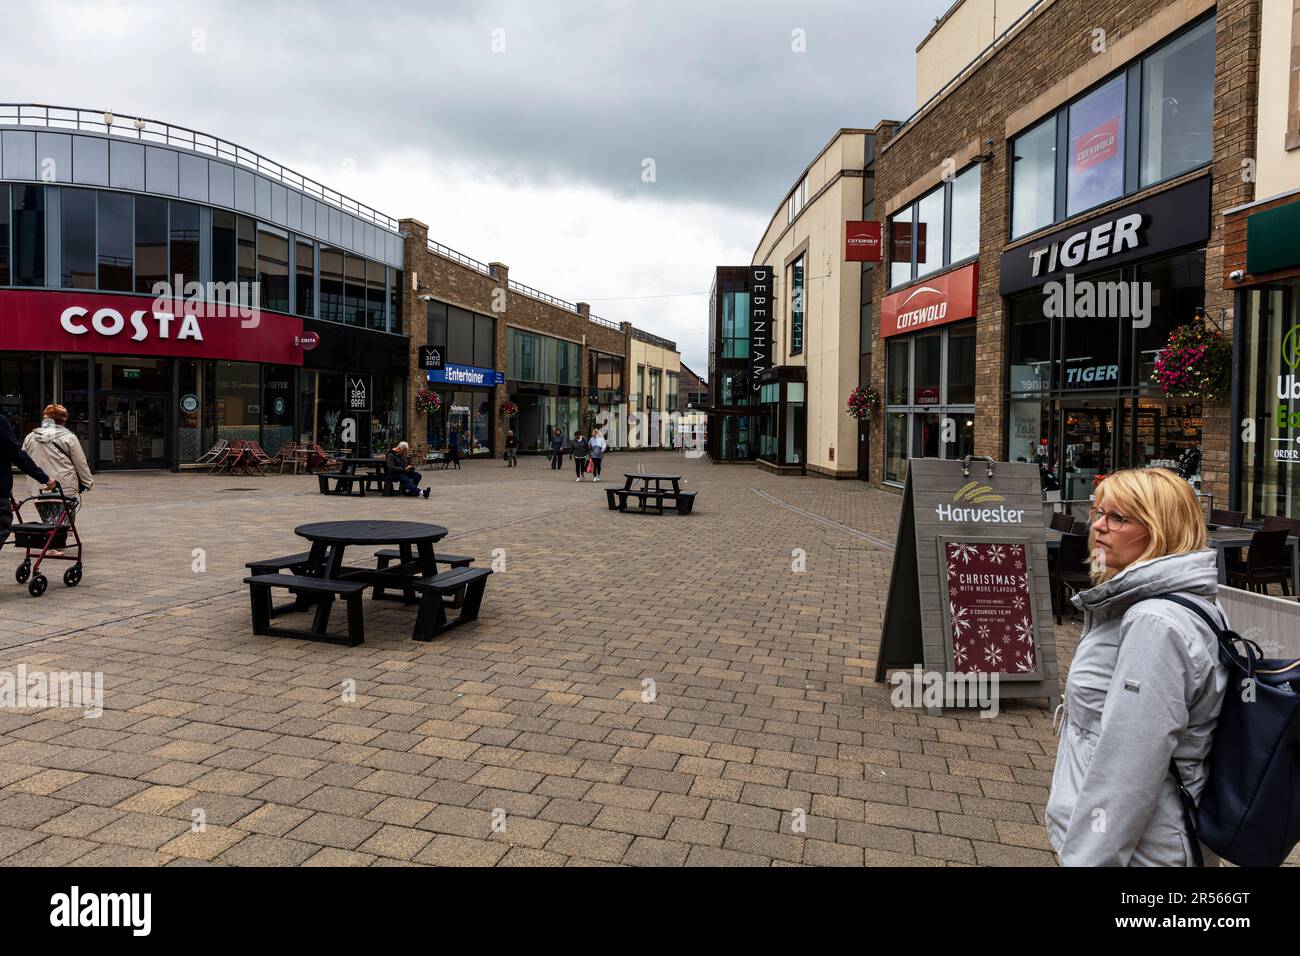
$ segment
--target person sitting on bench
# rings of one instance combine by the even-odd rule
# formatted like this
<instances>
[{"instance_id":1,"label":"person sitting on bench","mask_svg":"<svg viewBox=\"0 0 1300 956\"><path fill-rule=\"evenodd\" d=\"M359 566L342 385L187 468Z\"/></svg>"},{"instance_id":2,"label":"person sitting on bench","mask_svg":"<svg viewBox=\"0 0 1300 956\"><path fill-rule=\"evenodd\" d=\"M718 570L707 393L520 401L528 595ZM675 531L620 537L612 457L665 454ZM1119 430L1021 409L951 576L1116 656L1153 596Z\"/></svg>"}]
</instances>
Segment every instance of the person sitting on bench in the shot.
<instances>
[{"instance_id":1,"label":"person sitting on bench","mask_svg":"<svg viewBox=\"0 0 1300 956\"><path fill-rule=\"evenodd\" d=\"M408 460L409 444L403 440L387 452L386 461L390 479L396 482L401 486L403 494L409 496L421 496L426 499L429 497L430 488L422 489L417 488L423 476Z\"/></svg>"}]
</instances>

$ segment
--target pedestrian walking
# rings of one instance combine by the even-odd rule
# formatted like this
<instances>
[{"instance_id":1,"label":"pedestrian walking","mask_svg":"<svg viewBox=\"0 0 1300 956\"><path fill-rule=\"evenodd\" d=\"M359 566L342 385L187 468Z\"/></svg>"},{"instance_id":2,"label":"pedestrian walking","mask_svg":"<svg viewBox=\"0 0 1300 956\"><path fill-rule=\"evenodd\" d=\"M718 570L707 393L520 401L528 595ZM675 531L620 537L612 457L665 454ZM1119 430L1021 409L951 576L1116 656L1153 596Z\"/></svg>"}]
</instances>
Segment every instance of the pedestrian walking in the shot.
<instances>
[{"instance_id":1,"label":"pedestrian walking","mask_svg":"<svg viewBox=\"0 0 1300 956\"><path fill-rule=\"evenodd\" d=\"M0 412L0 549L4 545L11 531L13 516L10 500L12 496L13 482L11 467L16 465L23 473L40 482L49 490L54 490L55 481L38 466L18 443L17 437L7 416Z\"/></svg>"},{"instance_id":2,"label":"pedestrian walking","mask_svg":"<svg viewBox=\"0 0 1300 956\"><path fill-rule=\"evenodd\" d=\"M582 432L578 431L574 433L571 447L576 475L576 481L581 482L588 459L588 443Z\"/></svg>"},{"instance_id":3,"label":"pedestrian walking","mask_svg":"<svg viewBox=\"0 0 1300 956\"><path fill-rule=\"evenodd\" d=\"M593 481L600 481L601 468L603 456L607 446L604 437L599 430L593 432L592 436L588 442L588 449L593 470Z\"/></svg>"},{"instance_id":4,"label":"pedestrian walking","mask_svg":"<svg viewBox=\"0 0 1300 956\"><path fill-rule=\"evenodd\" d=\"M458 429L452 428L449 434L449 464L460 470L460 447L461 437Z\"/></svg>"},{"instance_id":5,"label":"pedestrian walking","mask_svg":"<svg viewBox=\"0 0 1300 956\"><path fill-rule=\"evenodd\" d=\"M564 455L564 436L562 431L557 425L554 429L551 440L552 469L561 469Z\"/></svg>"},{"instance_id":6,"label":"pedestrian walking","mask_svg":"<svg viewBox=\"0 0 1300 956\"><path fill-rule=\"evenodd\" d=\"M52 402L44 409L42 423L27 435L23 443L23 449L40 468L61 487L65 496L75 500L70 504L74 510L79 507L81 495L93 486L94 480L82 446L76 435L66 427L68 413L66 407ZM52 521L64 505L60 501L44 503L37 502L37 509L42 521ZM37 495L44 485L34 478L29 480L30 494Z\"/></svg>"},{"instance_id":7,"label":"pedestrian walking","mask_svg":"<svg viewBox=\"0 0 1300 956\"><path fill-rule=\"evenodd\" d=\"M506 461L508 467L517 467L517 462L518 440L511 429L506 436L505 449Z\"/></svg>"},{"instance_id":8,"label":"pedestrian walking","mask_svg":"<svg viewBox=\"0 0 1300 956\"><path fill-rule=\"evenodd\" d=\"M403 440L387 452L385 456L390 479L397 482L406 496L421 496L427 500L430 493L430 488L421 489L418 487L423 476L408 459L409 444Z\"/></svg>"},{"instance_id":9,"label":"pedestrian walking","mask_svg":"<svg viewBox=\"0 0 1300 956\"><path fill-rule=\"evenodd\" d=\"M1091 515L1092 587L1072 599L1084 612L1084 628L1069 670L1057 758L1045 815L1047 835L1063 866L1193 866L1193 835L1187 832L1171 761L1193 799L1198 799L1208 778L1208 757L1228 678L1213 631L1194 611L1160 597L1176 594L1192 600L1215 619L1226 620L1217 600L1218 581L1215 552L1207 548L1205 520L1190 485L1169 469L1151 468L1116 471L1099 485Z\"/></svg>"}]
</instances>

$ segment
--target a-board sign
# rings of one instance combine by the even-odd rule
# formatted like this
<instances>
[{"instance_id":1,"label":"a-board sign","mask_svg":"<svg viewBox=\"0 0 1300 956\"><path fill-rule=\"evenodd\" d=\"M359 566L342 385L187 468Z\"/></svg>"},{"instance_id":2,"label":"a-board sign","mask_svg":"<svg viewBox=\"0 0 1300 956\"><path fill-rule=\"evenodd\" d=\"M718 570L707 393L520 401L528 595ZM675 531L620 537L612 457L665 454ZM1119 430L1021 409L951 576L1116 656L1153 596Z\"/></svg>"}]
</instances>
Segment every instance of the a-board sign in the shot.
<instances>
[{"instance_id":1,"label":"a-board sign","mask_svg":"<svg viewBox=\"0 0 1300 956\"><path fill-rule=\"evenodd\" d=\"M925 672L947 675L997 675L999 699L1041 698L1054 708L1060 697L1039 470L1035 463L1010 463L971 457L962 460L914 459L909 463L875 676L883 682L891 669L922 667ZM955 702L945 694L946 706Z\"/></svg>"}]
</instances>

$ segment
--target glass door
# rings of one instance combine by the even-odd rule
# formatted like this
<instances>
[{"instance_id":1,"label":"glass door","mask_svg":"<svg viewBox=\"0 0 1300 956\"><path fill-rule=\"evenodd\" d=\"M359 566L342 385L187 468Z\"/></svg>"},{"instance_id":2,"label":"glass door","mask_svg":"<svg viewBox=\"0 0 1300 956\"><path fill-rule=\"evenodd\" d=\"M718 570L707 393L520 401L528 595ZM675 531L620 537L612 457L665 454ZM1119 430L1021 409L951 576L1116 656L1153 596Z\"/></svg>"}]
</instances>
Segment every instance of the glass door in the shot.
<instances>
[{"instance_id":1,"label":"glass door","mask_svg":"<svg viewBox=\"0 0 1300 956\"><path fill-rule=\"evenodd\" d=\"M1113 470L1114 410L1111 406L1094 407L1090 406L1067 405L1062 408L1062 424L1061 428L1063 459L1064 498L1068 500L1086 500L1092 495L1094 478L1100 474L1108 474Z\"/></svg>"},{"instance_id":2,"label":"glass door","mask_svg":"<svg viewBox=\"0 0 1300 956\"><path fill-rule=\"evenodd\" d=\"M161 394L110 392L100 392L98 398L98 420L99 432L96 454L98 468L141 468L166 467L165 441L167 397Z\"/></svg>"}]
</instances>

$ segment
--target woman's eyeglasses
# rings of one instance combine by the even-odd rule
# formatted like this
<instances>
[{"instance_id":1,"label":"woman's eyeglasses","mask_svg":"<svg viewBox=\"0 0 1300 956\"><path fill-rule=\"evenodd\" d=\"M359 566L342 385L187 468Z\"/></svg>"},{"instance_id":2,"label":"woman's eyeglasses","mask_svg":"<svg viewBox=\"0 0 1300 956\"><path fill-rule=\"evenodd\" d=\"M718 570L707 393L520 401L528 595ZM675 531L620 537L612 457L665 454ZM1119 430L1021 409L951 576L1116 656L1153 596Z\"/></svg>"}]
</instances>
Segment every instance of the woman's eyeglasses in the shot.
<instances>
[{"instance_id":1,"label":"woman's eyeglasses","mask_svg":"<svg viewBox=\"0 0 1300 956\"><path fill-rule=\"evenodd\" d=\"M1094 507L1090 511L1090 520L1093 525L1104 519L1104 527L1110 531L1117 531L1123 528L1127 522L1137 520L1116 512L1109 512Z\"/></svg>"}]
</instances>

